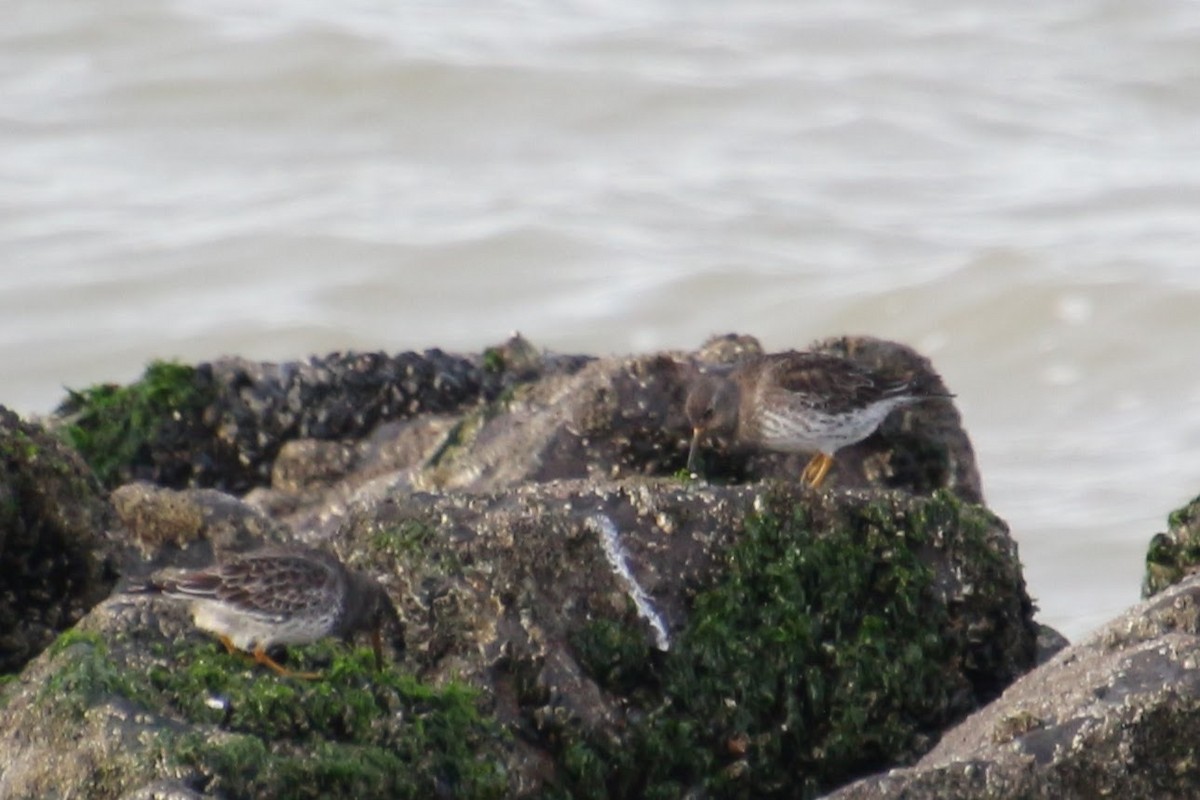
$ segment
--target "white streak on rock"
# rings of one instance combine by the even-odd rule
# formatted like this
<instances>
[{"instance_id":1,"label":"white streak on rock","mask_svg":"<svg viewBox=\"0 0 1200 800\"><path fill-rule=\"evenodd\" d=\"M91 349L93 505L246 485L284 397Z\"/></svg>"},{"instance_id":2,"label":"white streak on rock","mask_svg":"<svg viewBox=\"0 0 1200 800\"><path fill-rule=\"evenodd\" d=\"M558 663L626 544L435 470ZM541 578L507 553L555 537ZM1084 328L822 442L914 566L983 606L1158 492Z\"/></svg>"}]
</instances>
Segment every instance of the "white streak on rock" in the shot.
<instances>
[{"instance_id":1,"label":"white streak on rock","mask_svg":"<svg viewBox=\"0 0 1200 800\"><path fill-rule=\"evenodd\" d=\"M619 540L619 533L614 523L607 515L597 514L588 519L588 525L598 533L606 556L614 571L624 584L637 609L639 615L649 623L654 632L656 647L664 652L669 649L669 639L665 623L653 606L649 597L637 582L629 568L626 553Z\"/></svg>"}]
</instances>

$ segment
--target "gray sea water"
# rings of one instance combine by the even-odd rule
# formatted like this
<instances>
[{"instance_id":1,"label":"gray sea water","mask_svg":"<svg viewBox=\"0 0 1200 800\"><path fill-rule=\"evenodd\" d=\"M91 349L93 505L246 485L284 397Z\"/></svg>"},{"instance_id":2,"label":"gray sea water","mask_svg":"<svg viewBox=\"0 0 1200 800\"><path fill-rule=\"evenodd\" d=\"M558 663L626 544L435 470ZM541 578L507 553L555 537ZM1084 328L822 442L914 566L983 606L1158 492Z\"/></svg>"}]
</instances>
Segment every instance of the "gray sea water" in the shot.
<instances>
[{"instance_id":1,"label":"gray sea water","mask_svg":"<svg viewBox=\"0 0 1200 800\"><path fill-rule=\"evenodd\" d=\"M68 386L134 379L150 358L205 360L228 354L279 360L344 349L480 349L517 330L545 349L602 354L693 347L714 332L756 333L770 349L797 347L829 334L866 333L907 341L931 357L957 396L980 461L988 503L1012 525L1043 620L1075 638L1137 600L1146 541L1200 486L1200 5L1190 0L943 1L853 0L837 3L584 0L425 3L414 0L67 0L0 3L0 402L27 414L50 411Z\"/></svg>"}]
</instances>

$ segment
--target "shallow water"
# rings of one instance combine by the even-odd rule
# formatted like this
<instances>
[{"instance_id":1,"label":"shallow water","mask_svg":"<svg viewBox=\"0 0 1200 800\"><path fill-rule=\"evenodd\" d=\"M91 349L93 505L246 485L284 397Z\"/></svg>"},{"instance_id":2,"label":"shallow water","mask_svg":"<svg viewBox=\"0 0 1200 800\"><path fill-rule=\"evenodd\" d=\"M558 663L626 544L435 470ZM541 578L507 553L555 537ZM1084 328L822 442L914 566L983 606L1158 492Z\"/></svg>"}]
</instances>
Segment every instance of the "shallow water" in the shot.
<instances>
[{"instance_id":1,"label":"shallow water","mask_svg":"<svg viewBox=\"0 0 1200 800\"><path fill-rule=\"evenodd\" d=\"M226 353L281 360L337 349L482 349L517 329L546 349L599 353L694 347L713 332L753 332L774 350L841 333L868 333L906 341L931 356L957 397L978 454L988 501L1012 525L1043 620L1075 638L1137 599L1145 545L1170 511L1200 491L1200 380L1196 352L1200 294L1200 4L1079 1L1058 4L862 1L802 8L793 3L539 2L434 4L364 0L338 4L276 0L115 0L104 4L70 0L7 8L0 52L0 401L22 412L48 412L68 386L135 378L150 358L210 359Z\"/></svg>"}]
</instances>

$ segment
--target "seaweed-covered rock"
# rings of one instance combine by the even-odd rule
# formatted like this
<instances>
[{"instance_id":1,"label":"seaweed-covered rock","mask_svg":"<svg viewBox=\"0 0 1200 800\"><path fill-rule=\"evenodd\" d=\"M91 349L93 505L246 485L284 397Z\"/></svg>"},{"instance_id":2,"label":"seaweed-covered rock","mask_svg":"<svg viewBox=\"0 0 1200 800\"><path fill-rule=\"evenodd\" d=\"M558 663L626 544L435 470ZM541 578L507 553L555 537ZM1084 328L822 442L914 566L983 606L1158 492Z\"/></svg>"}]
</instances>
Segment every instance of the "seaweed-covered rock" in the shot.
<instances>
[{"instance_id":1,"label":"seaweed-covered rock","mask_svg":"<svg viewBox=\"0 0 1200 800\"><path fill-rule=\"evenodd\" d=\"M946 491L924 499L897 492L806 492L794 486L709 487L659 480L596 488L586 482L560 482L489 494L412 496L357 510L340 532L375 552L398 578L411 656L426 673L463 675L489 686L501 718L558 765L549 780L555 796L619 797L674 796L702 788L719 796L789 797L813 793L883 764L910 761L932 745L942 727L992 698L1034 663L1036 632L1013 543L1002 523L980 507L962 504Z\"/></svg>"},{"instance_id":2,"label":"seaweed-covered rock","mask_svg":"<svg viewBox=\"0 0 1200 800\"><path fill-rule=\"evenodd\" d=\"M219 394L210 367L203 365L196 367L166 362L150 363L139 382L126 386L105 384L70 392L49 423L80 452L106 488L140 480L171 486L204 485L241 472L236 453L215 437L211 416L206 413Z\"/></svg>"},{"instance_id":3,"label":"seaweed-covered rock","mask_svg":"<svg viewBox=\"0 0 1200 800\"><path fill-rule=\"evenodd\" d=\"M1143 597L1150 597L1200 569L1200 497L1196 497L1186 505L1168 515L1168 532L1155 534L1151 540L1146 557L1146 570L1142 590Z\"/></svg>"},{"instance_id":4,"label":"seaweed-covered rock","mask_svg":"<svg viewBox=\"0 0 1200 800\"><path fill-rule=\"evenodd\" d=\"M107 595L116 579L111 559L112 549L105 536L111 522L111 510L91 472L74 451L39 426L21 421L13 412L0 407L0 673L13 672L49 644L60 631L73 625L84 613Z\"/></svg>"},{"instance_id":5,"label":"seaweed-covered rock","mask_svg":"<svg viewBox=\"0 0 1200 800\"><path fill-rule=\"evenodd\" d=\"M706 366L761 349L753 337L714 338L698 352L600 359L543 356L520 338L474 357L353 355L278 366L231 360L192 369L155 365L140 384L84 397L62 423L82 448L102 440L116 448L108 479L151 478L114 492L123 537L137 546L124 568L131 577L166 562L191 565L264 538L293 538L334 549L347 563L378 575L404 616L408 649L379 676L364 670L367 654L327 642L279 654L326 677L301 685L247 665L192 627L185 608L160 597L118 596L101 605L0 695L0 795L85 794L106 799L165 792L229 798L287 795L636 798L807 797L886 766L913 762L935 744L941 730L993 698L1034 663L1037 633L1014 544L1003 523L983 507L973 452L955 410L914 407L892 415L874 435L844 452L822 491L800 487L801 457L711 446L704 480L682 476L690 433L682 407L690 383ZM903 346L871 339L839 339L817 345L895 375L939 381L928 362ZM185 485L254 489L242 499ZM84 740L72 742L62 730L84 728Z\"/></svg>"},{"instance_id":6,"label":"seaweed-covered rock","mask_svg":"<svg viewBox=\"0 0 1200 800\"><path fill-rule=\"evenodd\" d=\"M306 361L277 364L230 358L196 366L157 362L149 366L141 380L129 386L102 385L71 393L56 414L56 423L109 487L142 480L172 487L202 486L241 492L270 483L274 460L285 443L297 439L336 440L364 437L384 421L457 410L497 396L505 389L545 373L576 370L588 359L542 356L518 335L502 345L471 357L450 355L436 349L420 354L336 353Z\"/></svg>"},{"instance_id":7,"label":"seaweed-covered rock","mask_svg":"<svg viewBox=\"0 0 1200 800\"><path fill-rule=\"evenodd\" d=\"M35 660L18 681L4 688L0 736L0 796L11 798L80 797L96 798L143 797L156 785L176 796L222 797L503 798L509 785L504 770L505 736L479 709L476 691L459 684L429 686L390 665L377 672L369 649L349 650L331 643L316 644L295 655L324 674L318 681L293 681L263 675L244 659L194 635L179 609L160 599L118 597L106 602Z\"/></svg>"},{"instance_id":8,"label":"seaweed-covered rock","mask_svg":"<svg viewBox=\"0 0 1200 800\"><path fill-rule=\"evenodd\" d=\"M302 363L262 364L233 358L194 367L152 364L141 381L127 387L103 386L72 393L59 412L59 423L109 487L142 479L170 487L205 486L240 492L264 486L303 491L296 481L335 477L352 468L358 455L348 441L365 437L384 422L466 411L412 482L421 489L484 491L522 483L586 477L608 481L632 475L669 475L683 468L689 434L682 408L689 382L712 359L734 359L762 349L750 336L712 339L697 355L670 354L598 361L580 356L541 356L520 336L502 346L468 358L436 352L390 356L378 353L336 354ZM983 501L971 444L952 405L920 404L893 413L873 436L839 453L831 485L850 487L880 486L925 494L946 487L971 503ZM918 378L942 386L927 361L905 346L862 336L815 343L814 348L845 355L884 373ZM776 477L795 480L802 465L800 456L749 451L711 454L705 473L720 482L744 482ZM278 471L274 464L287 442L308 439L337 444L309 447L312 460L291 451Z\"/></svg>"},{"instance_id":9,"label":"seaweed-covered rock","mask_svg":"<svg viewBox=\"0 0 1200 800\"><path fill-rule=\"evenodd\" d=\"M443 759L412 779L453 796L676 796L691 790L726 796L788 797L816 792L885 764L910 761L932 746L940 729L989 699L1033 662L1035 631L1013 543L1002 524L981 507L963 504L946 491L924 499L896 492L808 492L795 486L711 487L665 479L598 486L583 481L537 484L490 494L363 496L326 538L349 562L380 574L406 620L407 655L381 678L361 672L370 656L330 644L292 650L305 669L329 664L327 681L298 686L244 663L192 628L181 606L161 598L118 597L106 602L8 689L0 716L0 753L17 765L0 774L0 788L21 797L86 785L91 797L112 797L158 781L179 781L184 789L238 799L309 785L371 797L407 796L377 774L342 776L347 760L374 769L432 747ZM410 741L402 720L419 713L447 739ZM73 744L59 732L70 719L87 721L85 740ZM469 751L470 783L457 781ZM464 683L480 694L468 704L461 688ZM253 509L227 505L253 521Z\"/></svg>"},{"instance_id":10,"label":"seaweed-covered rock","mask_svg":"<svg viewBox=\"0 0 1200 800\"><path fill-rule=\"evenodd\" d=\"M938 746L913 767L898 769L854 783L829 796L831 800L932 800L950 797L966 800L1053 799L1068 797L1193 798L1200 787L1200 764L1193 752L1200 730L1200 580L1192 576L1154 596L1017 681L996 701L944 735Z\"/></svg>"}]
</instances>

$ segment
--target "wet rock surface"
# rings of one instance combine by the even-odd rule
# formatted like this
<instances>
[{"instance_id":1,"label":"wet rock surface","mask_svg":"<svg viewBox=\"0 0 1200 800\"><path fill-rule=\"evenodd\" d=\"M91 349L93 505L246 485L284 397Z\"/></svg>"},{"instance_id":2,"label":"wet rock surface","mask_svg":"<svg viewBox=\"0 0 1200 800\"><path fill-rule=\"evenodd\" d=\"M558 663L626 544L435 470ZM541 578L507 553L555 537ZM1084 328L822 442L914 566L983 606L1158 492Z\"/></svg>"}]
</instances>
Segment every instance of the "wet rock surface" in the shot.
<instances>
[{"instance_id":1,"label":"wet rock surface","mask_svg":"<svg viewBox=\"0 0 1200 800\"><path fill-rule=\"evenodd\" d=\"M1045 665L1018 680L999 699L944 735L937 747L914 766L863 780L832 794L830 800L869 800L875 798L1052 798L1075 797L1186 798L1196 797L1200 771L1193 746L1200 731L1200 580L1192 577L1134 608L1081 643L1063 650Z\"/></svg>"},{"instance_id":2,"label":"wet rock surface","mask_svg":"<svg viewBox=\"0 0 1200 800\"><path fill-rule=\"evenodd\" d=\"M93 475L75 451L37 425L23 422L12 412L0 406L0 673L14 672L107 595L117 579L112 562L115 549L106 539L113 512Z\"/></svg>"},{"instance_id":3,"label":"wet rock surface","mask_svg":"<svg viewBox=\"0 0 1200 800\"><path fill-rule=\"evenodd\" d=\"M31 663L0 697L0 796L176 796L545 797L808 797L891 765L913 763L937 743L941 731L993 699L1034 664L1038 635L1014 543L1003 522L985 509L970 441L952 404L919 405L892 415L872 437L839 453L826 485L816 492L797 485L804 458L708 445L703 480L681 476L691 433L681 411L689 382L702 370L759 348L751 337L716 338L697 352L600 359L546 356L518 338L478 356L349 354L300 365L255 365L240 361L150 372L138 393L122 388L83 394L57 425L108 442L125 458L96 468L125 484L112 493L123 587L158 565L197 566L226 551L287 537L332 549L353 566L378 576L405 618L407 648L373 674L368 650L327 641L278 654L324 676L312 683L284 680L231 655L191 625L186 607L162 598L115 593ZM894 376L940 381L927 360L900 344L844 337L816 344ZM144 427L141 440L103 439L92 399L105 401L103 414L160 409L164 419Z\"/></svg>"}]
</instances>

